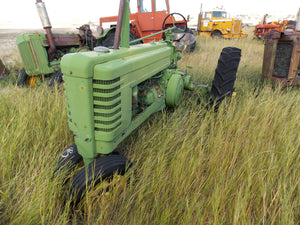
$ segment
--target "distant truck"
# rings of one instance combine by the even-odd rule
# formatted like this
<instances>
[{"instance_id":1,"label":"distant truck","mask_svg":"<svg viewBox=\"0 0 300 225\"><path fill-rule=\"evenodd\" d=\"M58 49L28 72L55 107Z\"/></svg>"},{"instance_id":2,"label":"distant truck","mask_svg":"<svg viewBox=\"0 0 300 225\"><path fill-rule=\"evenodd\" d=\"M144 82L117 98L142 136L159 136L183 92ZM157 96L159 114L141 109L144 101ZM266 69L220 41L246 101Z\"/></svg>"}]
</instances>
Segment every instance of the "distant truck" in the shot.
<instances>
[{"instance_id":1,"label":"distant truck","mask_svg":"<svg viewBox=\"0 0 300 225\"><path fill-rule=\"evenodd\" d=\"M215 10L202 12L202 9L201 11L198 18L197 33L203 36L208 36L220 38L233 39L240 38L244 38L248 36L245 31L242 22L242 20L238 20L233 18L228 18L227 12L221 8L222 9L217 9Z\"/></svg>"}]
</instances>

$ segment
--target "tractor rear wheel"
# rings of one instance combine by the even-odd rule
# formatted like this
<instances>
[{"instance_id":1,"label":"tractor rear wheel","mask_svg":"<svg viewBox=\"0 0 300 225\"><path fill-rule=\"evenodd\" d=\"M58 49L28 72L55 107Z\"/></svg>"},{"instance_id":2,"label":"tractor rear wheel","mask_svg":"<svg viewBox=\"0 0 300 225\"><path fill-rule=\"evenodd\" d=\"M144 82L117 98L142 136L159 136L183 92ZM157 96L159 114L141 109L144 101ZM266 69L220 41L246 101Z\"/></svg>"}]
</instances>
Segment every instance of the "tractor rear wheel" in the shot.
<instances>
[{"instance_id":1,"label":"tractor rear wheel","mask_svg":"<svg viewBox=\"0 0 300 225\"><path fill-rule=\"evenodd\" d=\"M216 30L212 32L211 35L212 38L222 38L222 33L220 31Z\"/></svg>"},{"instance_id":2,"label":"tractor rear wheel","mask_svg":"<svg viewBox=\"0 0 300 225\"><path fill-rule=\"evenodd\" d=\"M221 102L227 97L231 97L234 90L234 83L236 79L236 75L238 68L241 56L241 49L234 47L227 47L223 49L219 58L217 67L215 71L215 75L212 83L212 87L210 93L210 106L215 105L215 111L217 111Z\"/></svg>"},{"instance_id":3,"label":"tractor rear wheel","mask_svg":"<svg viewBox=\"0 0 300 225\"><path fill-rule=\"evenodd\" d=\"M105 179L110 178L116 173L123 175L126 171L131 165L130 161L123 156L118 154L111 154L100 158L98 158L91 163L76 174L73 179L70 191L70 196L72 201L72 205L75 206L78 204L85 194L86 190L89 186L97 185L100 181Z\"/></svg>"},{"instance_id":4,"label":"tractor rear wheel","mask_svg":"<svg viewBox=\"0 0 300 225\"><path fill-rule=\"evenodd\" d=\"M22 87L26 86L26 83L28 76L25 70L25 68L22 68L19 72L17 78L17 85L18 87Z\"/></svg>"},{"instance_id":5,"label":"tractor rear wheel","mask_svg":"<svg viewBox=\"0 0 300 225\"><path fill-rule=\"evenodd\" d=\"M108 47L112 47L114 44L115 32L113 31L106 35L105 39L102 41L102 46Z\"/></svg>"},{"instance_id":6,"label":"tractor rear wheel","mask_svg":"<svg viewBox=\"0 0 300 225\"><path fill-rule=\"evenodd\" d=\"M105 38L102 42L102 46L107 47L112 47L114 44L115 34L115 30L114 30L112 31L111 31L107 34ZM132 41L138 39L138 38L135 34L130 31L129 41ZM140 41L138 42L137 42L133 44L130 45L133 45L141 44L144 42Z\"/></svg>"}]
</instances>

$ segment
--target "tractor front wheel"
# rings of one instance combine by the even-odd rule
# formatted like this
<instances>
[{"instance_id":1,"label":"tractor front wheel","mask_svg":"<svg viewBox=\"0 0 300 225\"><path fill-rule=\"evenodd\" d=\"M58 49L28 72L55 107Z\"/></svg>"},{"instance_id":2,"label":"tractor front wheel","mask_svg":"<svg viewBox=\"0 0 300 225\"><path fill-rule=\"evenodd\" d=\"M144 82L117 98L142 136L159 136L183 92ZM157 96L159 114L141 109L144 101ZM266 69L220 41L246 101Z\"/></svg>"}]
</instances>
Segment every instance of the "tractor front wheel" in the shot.
<instances>
[{"instance_id":1,"label":"tractor front wheel","mask_svg":"<svg viewBox=\"0 0 300 225\"><path fill-rule=\"evenodd\" d=\"M212 32L211 35L212 38L222 38L222 33L220 31L216 30Z\"/></svg>"},{"instance_id":2,"label":"tractor front wheel","mask_svg":"<svg viewBox=\"0 0 300 225\"><path fill-rule=\"evenodd\" d=\"M78 153L77 146L76 144L72 144L67 148L65 149L59 158L57 162L56 168L53 174L55 174L59 171L64 169L68 171L69 172L74 169L77 164L78 164L83 160L81 155Z\"/></svg>"},{"instance_id":3,"label":"tractor front wheel","mask_svg":"<svg viewBox=\"0 0 300 225\"><path fill-rule=\"evenodd\" d=\"M54 84L59 84L63 82L63 75L61 71L59 71L57 72L51 76L50 82L49 83L49 87L53 87L56 85Z\"/></svg>"},{"instance_id":4,"label":"tractor front wheel","mask_svg":"<svg viewBox=\"0 0 300 225\"><path fill-rule=\"evenodd\" d=\"M27 81L28 76L25 70L25 68L22 68L19 72L17 78L17 86L19 87L23 87L27 85L26 81Z\"/></svg>"},{"instance_id":5,"label":"tractor front wheel","mask_svg":"<svg viewBox=\"0 0 300 225\"><path fill-rule=\"evenodd\" d=\"M97 185L100 181L111 177L116 173L123 175L126 171L131 165L130 161L123 156L118 154L110 154L96 159L86 167L82 169L79 173L74 176L71 187L70 192L70 196L72 201L72 205L76 206L80 201L83 197L88 187L93 185Z\"/></svg>"}]
</instances>

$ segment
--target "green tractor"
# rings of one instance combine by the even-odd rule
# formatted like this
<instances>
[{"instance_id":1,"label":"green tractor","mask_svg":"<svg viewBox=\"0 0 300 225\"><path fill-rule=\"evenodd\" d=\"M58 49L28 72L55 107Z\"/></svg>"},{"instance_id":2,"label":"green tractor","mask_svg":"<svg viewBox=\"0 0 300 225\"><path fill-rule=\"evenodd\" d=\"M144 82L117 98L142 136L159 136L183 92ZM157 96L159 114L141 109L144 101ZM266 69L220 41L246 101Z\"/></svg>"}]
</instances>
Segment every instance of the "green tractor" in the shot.
<instances>
[{"instance_id":1,"label":"green tractor","mask_svg":"<svg viewBox=\"0 0 300 225\"><path fill-rule=\"evenodd\" d=\"M36 5L43 27L47 33L25 33L18 36L16 41L24 66L19 72L17 80L18 86L27 86L34 87L45 80L50 80L49 86L53 86L55 82L62 82L62 74L60 70L60 61L62 56L68 53L86 51L92 50L97 42L96 38L93 35L89 25L84 25L79 28L79 34L52 34L52 27L47 13L45 5L41 0L37 0Z\"/></svg>"},{"instance_id":2,"label":"green tractor","mask_svg":"<svg viewBox=\"0 0 300 225\"><path fill-rule=\"evenodd\" d=\"M108 31L103 33L99 38L95 38L89 25L85 24L76 29L80 30L78 34L72 33L73 34L61 33L52 33L52 28L44 2L37 0L36 3L36 7L42 23L45 33L25 33L18 36L16 43L18 47L24 66L19 72L17 80L17 86L24 86L35 87L46 80L49 81L49 85L52 86L57 82L58 83L62 82L62 75L60 67L60 63L61 59L65 54L78 52L91 51L96 46L106 45L107 39L110 30L114 31L114 27ZM135 37L131 34L131 39L132 41Z\"/></svg>"},{"instance_id":3,"label":"green tractor","mask_svg":"<svg viewBox=\"0 0 300 225\"><path fill-rule=\"evenodd\" d=\"M201 85L191 81L191 77L184 72L177 69L177 63L182 54L176 50L172 30L179 28L173 27L162 31L165 35L165 40L143 44L132 45L135 41L130 42L129 25L129 0L121 0L118 20L113 49L101 46L96 47L91 51L68 54L64 55L61 62L69 120L69 126L73 133L75 142L63 152L59 159L55 173L64 168L71 170L82 160L86 166L73 177L70 194L75 203L78 203L85 193L87 186L98 183L103 179L110 177L115 173L124 174L131 164L130 160L115 152L117 146L151 115L168 107L177 107L180 103L184 90L194 91L195 87ZM231 96L241 55L241 50L233 47L223 48L218 64L212 87L210 88L204 87L207 91L213 104L217 104L227 96Z\"/></svg>"}]
</instances>

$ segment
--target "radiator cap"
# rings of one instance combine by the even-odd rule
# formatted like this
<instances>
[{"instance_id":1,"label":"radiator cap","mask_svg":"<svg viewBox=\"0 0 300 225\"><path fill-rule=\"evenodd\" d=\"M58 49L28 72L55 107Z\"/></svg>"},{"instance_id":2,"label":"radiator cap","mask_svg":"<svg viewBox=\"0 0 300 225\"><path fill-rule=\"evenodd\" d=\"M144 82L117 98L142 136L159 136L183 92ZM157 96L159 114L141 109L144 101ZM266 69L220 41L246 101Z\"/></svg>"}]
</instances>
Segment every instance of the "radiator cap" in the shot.
<instances>
[{"instance_id":1,"label":"radiator cap","mask_svg":"<svg viewBox=\"0 0 300 225\"><path fill-rule=\"evenodd\" d=\"M94 51L98 52L109 53L110 51L110 49L106 47L102 46L96 46L98 47L94 47Z\"/></svg>"}]
</instances>

